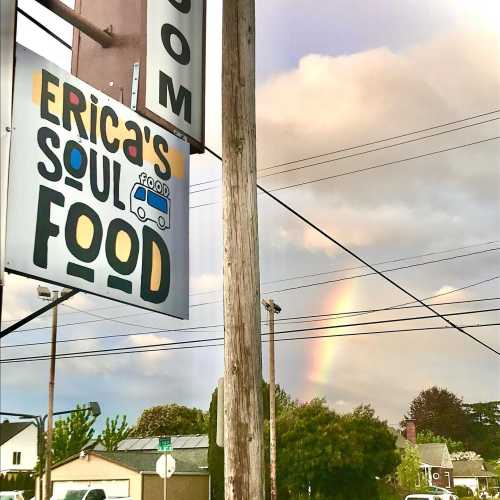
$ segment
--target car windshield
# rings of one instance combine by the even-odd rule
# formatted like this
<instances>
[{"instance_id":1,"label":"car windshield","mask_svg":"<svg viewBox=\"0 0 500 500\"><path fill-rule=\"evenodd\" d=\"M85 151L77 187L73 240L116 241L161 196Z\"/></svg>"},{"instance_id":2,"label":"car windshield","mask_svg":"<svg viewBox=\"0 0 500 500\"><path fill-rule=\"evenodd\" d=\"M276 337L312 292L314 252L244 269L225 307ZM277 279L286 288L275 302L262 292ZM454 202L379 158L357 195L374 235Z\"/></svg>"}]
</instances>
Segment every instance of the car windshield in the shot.
<instances>
[{"instance_id":1,"label":"car windshield","mask_svg":"<svg viewBox=\"0 0 500 500\"><path fill-rule=\"evenodd\" d=\"M0 496L0 500L15 500L15 495L9 494L1 494Z\"/></svg>"},{"instance_id":2,"label":"car windshield","mask_svg":"<svg viewBox=\"0 0 500 500\"><path fill-rule=\"evenodd\" d=\"M82 500L86 493L86 490L68 490L64 498L64 500Z\"/></svg>"}]
</instances>

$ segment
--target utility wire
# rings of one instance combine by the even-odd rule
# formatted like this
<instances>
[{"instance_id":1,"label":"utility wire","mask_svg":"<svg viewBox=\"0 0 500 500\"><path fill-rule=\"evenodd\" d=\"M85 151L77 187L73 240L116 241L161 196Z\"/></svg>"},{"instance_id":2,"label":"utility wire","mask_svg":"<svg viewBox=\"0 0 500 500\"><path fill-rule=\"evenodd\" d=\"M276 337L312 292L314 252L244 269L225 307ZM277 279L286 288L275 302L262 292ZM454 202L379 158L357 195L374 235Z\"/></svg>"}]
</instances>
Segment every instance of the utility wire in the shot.
<instances>
[{"instance_id":1,"label":"utility wire","mask_svg":"<svg viewBox=\"0 0 500 500\"><path fill-rule=\"evenodd\" d=\"M454 260L459 258L463 258L476 255L479 255L490 252L500 250L500 246L495 248L472 252L439 259L430 260L418 263L386 269L382 270L385 272L390 272L418 267L436 263ZM275 290L263 291L262 294L270 294L293 290L342 281L369 276L377 273L372 272L344 277L336 279L311 283L285 288ZM268 284L296 279L300 279L336 273L352 269L364 268L366 266L357 266L343 269L318 273L296 277L286 278L279 280L265 282ZM198 295L219 292L221 289L211 289L213 290L203 292L199 292L190 295ZM386 261L383 263L395 262L408 259L397 259L392 261Z\"/></svg>"},{"instance_id":2,"label":"utility wire","mask_svg":"<svg viewBox=\"0 0 500 500\"><path fill-rule=\"evenodd\" d=\"M427 139L476 126L479 125L492 122L500 119L500 117L495 117L490 119L440 132L395 143L347 155L321 161L284 170L278 172L274 172L262 175L258 175L259 179L296 171L304 169L333 163L338 161L392 148L403 145ZM192 191L189 193L193 194L216 189L216 186Z\"/></svg>"},{"instance_id":3,"label":"utility wire","mask_svg":"<svg viewBox=\"0 0 500 500\"><path fill-rule=\"evenodd\" d=\"M270 169L276 168L306 161L344 152L385 142L432 130L482 117L491 115L500 112L500 109L470 116L457 120L405 133L382 139L376 140L358 145L343 148L322 154L305 157L298 159L272 165L258 170L258 172L266 171ZM216 182L220 182L220 179L215 179L191 184L191 187Z\"/></svg>"},{"instance_id":4,"label":"utility wire","mask_svg":"<svg viewBox=\"0 0 500 500\"><path fill-rule=\"evenodd\" d=\"M437 311L400 285L370 264L368 262L327 233L314 223L277 197L257 183L257 188L280 205L330 241L332 243L337 246L369 268L381 277L417 302L424 306L434 314L442 319L451 326L456 328L460 332L468 337L472 340L499 356L500 352L495 349L466 331L462 328L456 325ZM209 148L205 149L222 161L222 157Z\"/></svg>"},{"instance_id":5,"label":"utility wire","mask_svg":"<svg viewBox=\"0 0 500 500\"><path fill-rule=\"evenodd\" d=\"M76 338L64 339L57 339L56 343L64 343L124 337L144 336L150 334L175 333L201 333L205 334L210 333L219 333L205 329L210 328L222 328L224 324L216 324L214 325L202 325L184 329L159 329L152 331L114 334ZM328 321L347 318L369 313L391 310L392 309L386 308L339 312L326 314L276 318L274 322L279 322L279 324L298 324L310 322L324 321ZM436 307L451 305L468 304L480 302L500 300L500 297L491 297L493 298L474 299L462 301L453 301L432 304ZM50 341L40 341L35 342L16 344L11 344L0 346L0 349L24 347L50 344ZM421 305L411 305L393 307L392 310L396 311L407 309L421 308ZM268 320L262 320L261 324L267 324ZM292 320L302 320L300 321L290 321Z\"/></svg>"},{"instance_id":6,"label":"utility wire","mask_svg":"<svg viewBox=\"0 0 500 500\"><path fill-rule=\"evenodd\" d=\"M320 178L282 186L281 187L266 189L265 192L268 193L280 191L332 179L360 173L369 171L406 162L431 156L480 144L495 140L500 139L500 136L495 136L481 140L455 146L422 154L401 159L374 165L350 171L340 173ZM192 205L188 208L192 209L220 204L219 200L214 202L209 202L196 205ZM214 154L210 149L205 146L205 149L212 154Z\"/></svg>"},{"instance_id":7,"label":"utility wire","mask_svg":"<svg viewBox=\"0 0 500 500\"><path fill-rule=\"evenodd\" d=\"M301 182L267 190L267 192L274 192L315 183L345 176L369 171L410 161L423 158L442 153L460 149L467 147L473 146L495 140L500 139L500 136L496 136L489 138L480 140L460 145L437 150L422 154L408 157L401 159L374 165L354 170L331 175L311 180Z\"/></svg>"},{"instance_id":8,"label":"utility wire","mask_svg":"<svg viewBox=\"0 0 500 500\"><path fill-rule=\"evenodd\" d=\"M183 342L174 342L163 344L169 347L149 348L138 348L135 350L123 350L101 351L94 353L87 353L83 351L65 354L61 353L56 355L56 359L69 359L89 357L94 357L110 355L131 354L176 350L212 347L225 345L221 342L216 344L207 344L183 345L179 347L170 347L182 344L191 344L194 342L185 341ZM422 331L449 330L455 327L447 326L440 326L438 327L426 327L402 329L347 333L341 334L315 335L308 336L281 338L275 339L275 342L299 340L310 340L339 337L347 337L375 335L389 333L397 333ZM41 356L11 358L0 361L0 364L9 364L22 362L39 361L44 361L51 358L47 355ZM480 328L500 325L500 323L487 323L485 324L479 324L463 325L462 328ZM214 339L206 339L199 342L211 342L223 340L221 337ZM262 344L268 342L267 340L261 340Z\"/></svg>"},{"instance_id":9,"label":"utility wire","mask_svg":"<svg viewBox=\"0 0 500 500\"><path fill-rule=\"evenodd\" d=\"M300 285L279 289L261 292L264 294L271 294L297 290L310 287L323 285L374 275L378 273L372 272L366 273L329 280ZM144 325L126 321L122 321L124 317L139 315L144 313L136 313L109 318L89 311L84 312L91 316L98 318L97 320L86 320L69 323L60 324L59 327L70 326L100 322L101 321L111 321L128 326L144 327ZM445 261L449 261L470 256L482 254L498 250L500 250L500 247L497 248L487 249L454 256L417 263L409 265L396 267L391 269L385 269L384 272L392 272L399 270L408 269ZM42 326L38 327L27 328L16 331L22 332L26 332L42 330L50 328L50 326ZM213 301L212 304L220 303L220 301ZM78 309L68 305L68 308ZM202 305L203 304L195 304L191 306ZM214 293L220 290L213 290Z\"/></svg>"},{"instance_id":10,"label":"utility wire","mask_svg":"<svg viewBox=\"0 0 500 500\"><path fill-rule=\"evenodd\" d=\"M59 42L64 46L70 50L72 50L72 46L56 34L50 30L44 25L34 18L29 14L22 9L17 6L17 11L34 24L39 28Z\"/></svg>"}]
</instances>

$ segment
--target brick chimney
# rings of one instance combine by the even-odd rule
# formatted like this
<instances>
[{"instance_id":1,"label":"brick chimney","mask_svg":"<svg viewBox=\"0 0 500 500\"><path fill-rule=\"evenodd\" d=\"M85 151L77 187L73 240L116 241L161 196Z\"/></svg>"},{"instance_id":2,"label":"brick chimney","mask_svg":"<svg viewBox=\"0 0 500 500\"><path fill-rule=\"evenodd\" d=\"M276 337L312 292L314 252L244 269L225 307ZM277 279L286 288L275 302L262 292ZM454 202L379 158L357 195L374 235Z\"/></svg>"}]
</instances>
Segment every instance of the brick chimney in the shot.
<instances>
[{"instance_id":1,"label":"brick chimney","mask_svg":"<svg viewBox=\"0 0 500 500\"><path fill-rule=\"evenodd\" d=\"M406 423L406 439L411 442L411 443L416 444L416 425L414 420L407 420Z\"/></svg>"}]
</instances>

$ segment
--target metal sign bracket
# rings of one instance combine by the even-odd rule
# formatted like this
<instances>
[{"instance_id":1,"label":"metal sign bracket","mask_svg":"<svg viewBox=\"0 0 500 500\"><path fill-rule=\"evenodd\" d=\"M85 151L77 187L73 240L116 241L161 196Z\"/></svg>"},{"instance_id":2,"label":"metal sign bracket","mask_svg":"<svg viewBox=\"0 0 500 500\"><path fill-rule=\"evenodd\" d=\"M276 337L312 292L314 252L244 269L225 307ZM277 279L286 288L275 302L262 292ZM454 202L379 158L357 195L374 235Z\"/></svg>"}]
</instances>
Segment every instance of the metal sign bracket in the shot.
<instances>
[{"instance_id":1,"label":"metal sign bracket","mask_svg":"<svg viewBox=\"0 0 500 500\"><path fill-rule=\"evenodd\" d=\"M139 85L139 81L140 63L136 61L133 65L132 83L131 88L131 102L130 106L132 110L136 111L137 107L138 89Z\"/></svg>"}]
</instances>

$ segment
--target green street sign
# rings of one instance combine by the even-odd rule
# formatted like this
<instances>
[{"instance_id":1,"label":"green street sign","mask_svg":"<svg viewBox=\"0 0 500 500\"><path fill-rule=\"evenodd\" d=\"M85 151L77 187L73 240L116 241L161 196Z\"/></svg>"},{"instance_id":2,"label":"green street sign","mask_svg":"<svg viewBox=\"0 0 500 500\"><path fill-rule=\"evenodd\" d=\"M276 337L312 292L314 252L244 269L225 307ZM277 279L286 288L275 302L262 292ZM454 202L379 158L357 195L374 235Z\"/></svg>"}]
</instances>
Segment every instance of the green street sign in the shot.
<instances>
[{"instance_id":1,"label":"green street sign","mask_svg":"<svg viewBox=\"0 0 500 500\"><path fill-rule=\"evenodd\" d=\"M173 447L170 436L165 436L167 437L161 437L159 438L158 451L165 452L169 452L173 451Z\"/></svg>"}]
</instances>

